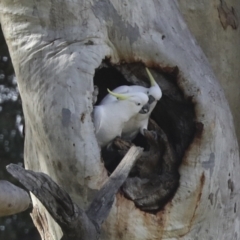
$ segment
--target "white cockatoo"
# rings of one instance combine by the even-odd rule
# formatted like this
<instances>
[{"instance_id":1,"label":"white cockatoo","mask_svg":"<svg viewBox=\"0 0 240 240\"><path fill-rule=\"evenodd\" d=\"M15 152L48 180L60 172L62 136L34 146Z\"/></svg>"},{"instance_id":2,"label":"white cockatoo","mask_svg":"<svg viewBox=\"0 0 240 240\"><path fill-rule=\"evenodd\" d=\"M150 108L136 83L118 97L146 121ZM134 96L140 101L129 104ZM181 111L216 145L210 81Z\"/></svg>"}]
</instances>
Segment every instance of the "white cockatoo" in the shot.
<instances>
[{"instance_id":1,"label":"white cockatoo","mask_svg":"<svg viewBox=\"0 0 240 240\"><path fill-rule=\"evenodd\" d=\"M147 112L142 111L133 116L132 117L129 121L125 123L123 129L121 137L126 140L132 140L135 138L139 131L140 131L143 136L144 134L144 129L147 129L148 125L149 117L151 113L162 96L162 92L159 86L154 79L150 71L146 68L147 73L150 81L151 86L148 88L142 86L136 85L129 86L125 85L121 86L118 87L113 90L114 92L122 94L131 93L141 92L147 94L149 98L149 111ZM101 102L101 104L107 104L116 100L114 98L111 94L109 94L105 96Z\"/></svg>"},{"instance_id":2,"label":"white cockatoo","mask_svg":"<svg viewBox=\"0 0 240 240\"><path fill-rule=\"evenodd\" d=\"M149 111L149 106L148 102L149 100L148 95L142 92L131 92L123 94L112 92L108 89L109 95L113 96L114 100L110 102L106 103L100 103L100 105L94 107L93 115L96 137L101 148L105 146L118 136L121 137L123 128L128 121L139 112L145 112L145 113Z\"/></svg>"}]
</instances>

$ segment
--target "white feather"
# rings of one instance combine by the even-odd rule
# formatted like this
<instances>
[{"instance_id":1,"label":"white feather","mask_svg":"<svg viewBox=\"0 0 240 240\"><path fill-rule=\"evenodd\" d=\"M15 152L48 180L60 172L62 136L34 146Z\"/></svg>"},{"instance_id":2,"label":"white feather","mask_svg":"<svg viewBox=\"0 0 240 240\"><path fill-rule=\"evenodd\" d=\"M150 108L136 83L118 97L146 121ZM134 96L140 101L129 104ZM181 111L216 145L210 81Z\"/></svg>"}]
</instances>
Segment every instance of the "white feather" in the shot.
<instances>
[{"instance_id":1,"label":"white feather","mask_svg":"<svg viewBox=\"0 0 240 240\"><path fill-rule=\"evenodd\" d=\"M151 113L162 96L162 92L159 86L154 79L149 71L147 70L148 75L152 86L148 88L141 86L136 85L130 86L125 85L117 87L113 91L117 93L132 93L141 92L153 97L155 100L151 103L149 108L149 112L145 114L139 113L133 116L130 120L125 123L122 132L122 138L127 140L131 140L135 138L139 131L143 134L143 129L147 129L148 125L149 117ZM101 102L101 104L108 104L112 102L116 101L116 98L109 94L105 96Z\"/></svg>"},{"instance_id":2,"label":"white feather","mask_svg":"<svg viewBox=\"0 0 240 240\"><path fill-rule=\"evenodd\" d=\"M94 107L94 111L93 115L95 128L96 137L100 146L103 147L109 143L115 138L122 135L122 131L124 126L133 116L137 114L148 101L148 97L145 93L138 92L132 93L122 94L130 98L123 100L118 100L115 96L113 101L106 103L100 103L100 105Z\"/></svg>"}]
</instances>

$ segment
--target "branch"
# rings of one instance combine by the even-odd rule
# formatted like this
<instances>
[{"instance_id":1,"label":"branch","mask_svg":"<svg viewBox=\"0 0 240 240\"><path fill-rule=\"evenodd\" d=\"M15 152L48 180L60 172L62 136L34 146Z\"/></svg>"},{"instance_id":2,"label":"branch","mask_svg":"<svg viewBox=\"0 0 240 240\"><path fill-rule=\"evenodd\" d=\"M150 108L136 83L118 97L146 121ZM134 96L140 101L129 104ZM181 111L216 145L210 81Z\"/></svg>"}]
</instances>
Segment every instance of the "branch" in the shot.
<instances>
[{"instance_id":1,"label":"branch","mask_svg":"<svg viewBox=\"0 0 240 240\"><path fill-rule=\"evenodd\" d=\"M91 223L83 210L73 203L69 195L63 190L47 175L43 173L38 173L30 170L26 170L18 165L14 164L7 165L7 171L24 185L24 187L30 191L38 198L61 228L63 232L63 239L87 239L87 237L93 237L88 239L94 239L94 237L88 235L84 238L86 232L96 234L95 226Z\"/></svg>"},{"instance_id":2,"label":"branch","mask_svg":"<svg viewBox=\"0 0 240 240\"><path fill-rule=\"evenodd\" d=\"M62 228L63 234L62 240L66 240L75 239L75 240L90 239L94 240L99 236L101 224L107 217L112 206L114 197L118 190L126 179L133 165L142 152L142 149L133 146L128 152L121 162L97 194L86 213L73 202L68 194L63 190L47 175L43 173L38 173L30 170L26 170L18 165L13 164L7 165L7 171L20 181L24 186L27 189L33 193L42 203L54 219L59 225Z\"/></svg>"},{"instance_id":3,"label":"branch","mask_svg":"<svg viewBox=\"0 0 240 240\"><path fill-rule=\"evenodd\" d=\"M142 155L143 149L140 148L135 146L132 146L127 153L115 170L107 180L103 186L96 195L93 201L90 205L87 211L87 214L91 220L96 222L95 223L100 227L102 223L107 217L112 206L114 199L114 197L117 192L122 185L128 177L129 173L137 159Z\"/></svg>"},{"instance_id":4,"label":"branch","mask_svg":"<svg viewBox=\"0 0 240 240\"><path fill-rule=\"evenodd\" d=\"M20 188L7 181L3 180L0 180L0 217L14 214L25 211L30 205L31 201L29 196L27 192Z\"/></svg>"}]
</instances>

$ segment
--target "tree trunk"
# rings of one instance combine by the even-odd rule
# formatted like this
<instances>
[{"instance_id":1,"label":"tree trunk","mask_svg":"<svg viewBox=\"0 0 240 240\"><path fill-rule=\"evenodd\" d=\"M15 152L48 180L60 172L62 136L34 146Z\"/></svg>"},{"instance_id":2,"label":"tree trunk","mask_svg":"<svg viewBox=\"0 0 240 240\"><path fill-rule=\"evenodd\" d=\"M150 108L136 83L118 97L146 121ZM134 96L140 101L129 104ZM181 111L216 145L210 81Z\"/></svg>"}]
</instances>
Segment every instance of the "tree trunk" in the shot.
<instances>
[{"instance_id":1,"label":"tree trunk","mask_svg":"<svg viewBox=\"0 0 240 240\"><path fill-rule=\"evenodd\" d=\"M182 91L185 99L190 98L194 104L195 120L198 124L193 140L185 152L179 169L180 175L180 182L176 193L160 212L150 213L140 210L133 202L119 193L116 197L109 215L102 227L101 239L139 239L231 239L239 237L239 209L237 201L239 197L239 163L238 148L231 113L222 89L211 69L209 62L189 31L178 9L177 1L138 0L129 2L112 0L96 1L40 1L36 2L22 1L11 2L2 0L0 4L1 13L0 19L12 59L22 100L26 126L25 149L25 166L29 169L46 173L66 191L77 205L86 209L108 176L100 157L100 153L95 136L91 115L93 109L92 104L93 80L95 71L106 57L114 66L123 62L127 64L141 62L150 68L154 68L154 75L158 81L161 72L167 72L177 66L179 70L178 78L176 83ZM42 239L61 239L62 231L40 202L33 197L34 210L32 216L42 235Z\"/></svg>"},{"instance_id":2,"label":"tree trunk","mask_svg":"<svg viewBox=\"0 0 240 240\"><path fill-rule=\"evenodd\" d=\"M240 53L240 48L239 44L240 38L239 17L240 7L239 1L235 0L226 1L222 0L207 1L200 1L195 0L190 3L180 0L179 5L189 28L194 35L209 60L210 64L214 71L223 88L231 109L233 116L238 142L240 142L240 126L239 128L240 113L238 109L238 103L240 102L239 85L239 75Z\"/></svg>"}]
</instances>

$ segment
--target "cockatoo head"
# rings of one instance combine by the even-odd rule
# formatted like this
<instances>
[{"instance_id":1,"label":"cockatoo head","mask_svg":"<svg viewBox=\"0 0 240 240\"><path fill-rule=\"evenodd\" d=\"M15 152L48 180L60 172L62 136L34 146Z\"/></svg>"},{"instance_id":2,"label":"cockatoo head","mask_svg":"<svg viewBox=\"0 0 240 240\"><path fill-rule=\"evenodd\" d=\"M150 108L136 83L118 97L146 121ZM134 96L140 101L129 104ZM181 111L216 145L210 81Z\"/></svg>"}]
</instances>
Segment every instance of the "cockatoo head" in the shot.
<instances>
[{"instance_id":1,"label":"cockatoo head","mask_svg":"<svg viewBox=\"0 0 240 240\"><path fill-rule=\"evenodd\" d=\"M162 96L162 92L159 86L156 82L151 73L148 69L147 67L146 69L150 82L151 86L148 91L149 100L148 103L151 104L155 101L159 101Z\"/></svg>"},{"instance_id":2,"label":"cockatoo head","mask_svg":"<svg viewBox=\"0 0 240 240\"><path fill-rule=\"evenodd\" d=\"M145 114L149 112L149 100L148 95L142 92L133 92L121 94L112 92L108 89L109 94L110 94L118 99L118 100L123 101L128 101L129 104L128 105L132 110L133 111L137 113L141 113Z\"/></svg>"}]
</instances>

